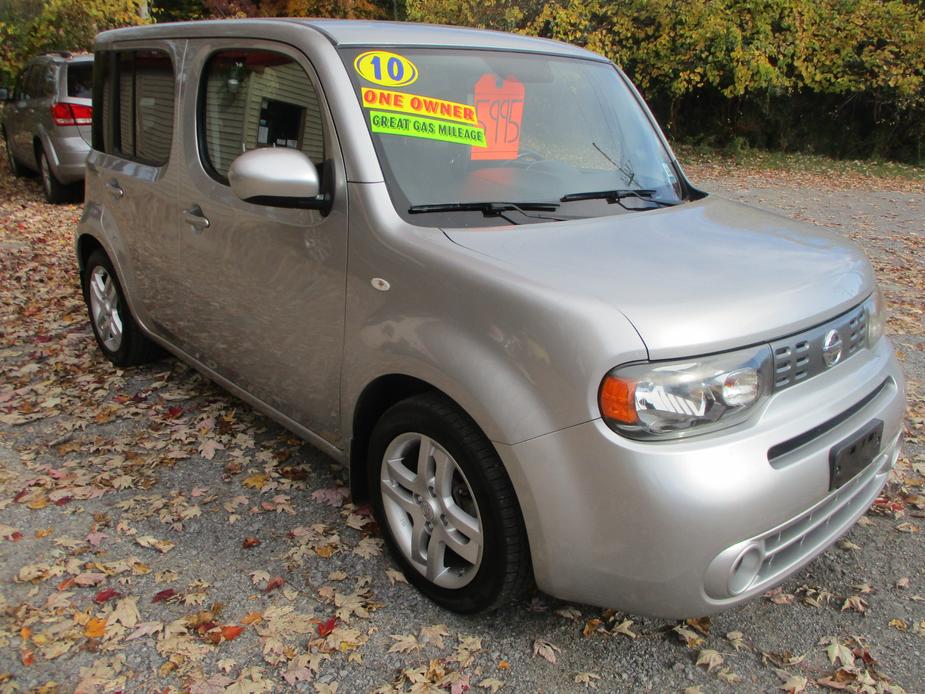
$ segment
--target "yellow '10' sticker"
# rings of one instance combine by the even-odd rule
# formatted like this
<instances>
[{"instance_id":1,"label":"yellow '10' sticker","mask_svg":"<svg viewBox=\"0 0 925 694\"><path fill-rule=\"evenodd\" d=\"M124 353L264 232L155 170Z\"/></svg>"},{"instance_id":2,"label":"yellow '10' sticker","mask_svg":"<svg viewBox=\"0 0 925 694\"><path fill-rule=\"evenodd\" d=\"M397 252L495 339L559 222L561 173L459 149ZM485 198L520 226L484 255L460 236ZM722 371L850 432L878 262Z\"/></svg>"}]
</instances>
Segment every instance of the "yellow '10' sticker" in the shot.
<instances>
[{"instance_id":1,"label":"yellow '10' sticker","mask_svg":"<svg viewBox=\"0 0 925 694\"><path fill-rule=\"evenodd\" d=\"M373 50L362 53L355 58L354 67L357 73L365 79L376 84L388 87L400 87L410 85L418 79L418 70L414 63L403 56L383 50Z\"/></svg>"}]
</instances>

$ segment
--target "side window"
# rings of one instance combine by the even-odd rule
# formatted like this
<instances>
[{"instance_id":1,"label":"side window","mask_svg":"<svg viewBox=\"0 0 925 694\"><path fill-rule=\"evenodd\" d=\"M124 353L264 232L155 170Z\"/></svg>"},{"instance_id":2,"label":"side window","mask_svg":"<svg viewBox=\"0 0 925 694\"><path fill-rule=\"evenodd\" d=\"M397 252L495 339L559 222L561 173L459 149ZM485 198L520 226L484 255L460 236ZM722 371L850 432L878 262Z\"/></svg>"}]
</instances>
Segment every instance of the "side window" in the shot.
<instances>
[{"instance_id":1,"label":"side window","mask_svg":"<svg viewBox=\"0 0 925 694\"><path fill-rule=\"evenodd\" d=\"M26 86L28 82L29 74L31 68L27 67L22 71L17 79L15 89L15 98L17 101L24 100L26 98Z\"/></svg>"},{"instance_id":2,"label":"side window","mask_svg":"<svg viewBox=\"0 0 925 694\"><path fill-rule=\"evenodd\" d=\"M25 79L24 92L26 99L33 99L40 98L43 92L45 71L47 69L41 65L33 65L29 70L28 74Z\"/></svg>"},{"instance_id":3,"label":"side window","mask_svg":"<svg viewBox=\"0 0 925 694\"><path fill-rule=\"evenodd\" d=\"M200 144L213 176L225 184L231 163L242 152L261 147L287 147L302 150L318 167L325 160L324 137L319 100L312 82L298 63L285 55L261 50L230 50L218 52L211 57L206 65L200 96Z\"/></svg>"},{"instance_id":4,"label":"side window","mask_svg":"<svg viewBox=\"0 0 925 694\"><path fill-rule=\"evenodd\" d=\"M143 163L158 166L166 164L169 157L174 128L175 82L173 67L168 55L161 50L146 50L103 52L96 53L94 64L94 112L103 114L99 120L94 120L94 148Z\"/></svg>"},{"instance_id":5,"label":"side window","mask_svg":"<svg viewBox=\"0 0 925 694\"><path fill-rule=\"evenodd\" d=\"M41 89L41 97L53 97L57 96L57 81L58 67L55 65L48 65L42 72L43 83Z\"/></svg>"}]
</instances>

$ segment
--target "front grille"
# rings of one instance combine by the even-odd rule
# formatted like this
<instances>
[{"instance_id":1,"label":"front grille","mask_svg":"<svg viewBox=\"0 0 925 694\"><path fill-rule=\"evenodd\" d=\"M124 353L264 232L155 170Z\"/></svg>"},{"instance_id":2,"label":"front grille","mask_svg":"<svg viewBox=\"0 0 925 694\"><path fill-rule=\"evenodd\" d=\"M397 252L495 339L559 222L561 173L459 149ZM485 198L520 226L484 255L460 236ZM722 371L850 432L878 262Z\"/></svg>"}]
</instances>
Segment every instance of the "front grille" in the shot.
<instances>
[{"instance_id":1,"label":"front grille","mask_svg":"<svg viewBox=\"0 0 925 694\"><path fill-rule=\"evenodd\" d=\"M894 440L866 469L840 488L831 493L814 507L756 540L763 541L765 557L753 586L770 582L807 557L814 554L844 532L856 518L873 502L886 479L885 473L897 448L898 441Z\"/></svg>"},{"instance_id":2,"label":"front grille","mask_svg":"<svg viewBox=\"0 0 925 694\"><path fill-rule=\"evenodd\" d=\"M823 345L826 335L832 330L836 330L842 341L842 356L838 363L842 362L860 350L865 344L867 321L867 313L864 306L860 306L826 323L803 332L771 343L774 362L774 390L777 391L806 380L827 369L823 356Z\"/></svg>"}]
</instances>

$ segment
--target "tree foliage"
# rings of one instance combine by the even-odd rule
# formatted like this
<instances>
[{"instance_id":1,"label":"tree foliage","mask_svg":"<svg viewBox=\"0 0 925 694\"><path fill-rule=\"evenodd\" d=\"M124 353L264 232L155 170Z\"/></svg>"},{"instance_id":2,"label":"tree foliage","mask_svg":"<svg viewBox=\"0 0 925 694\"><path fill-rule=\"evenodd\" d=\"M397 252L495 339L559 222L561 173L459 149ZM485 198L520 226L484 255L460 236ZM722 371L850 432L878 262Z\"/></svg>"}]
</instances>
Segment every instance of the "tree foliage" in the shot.
<instances>
[{"instance_id":1,"label":"tree foliage","mask_svg":"<svg viewBox=\"0 0 925 694\"><path fill-rule=\"evenodd\" d=\"M41 2L26 0L14 0L0 3L0 71L3 81L8 83L31 56L51 51L62 50L76 52L89 51L98 32L114 28L139 24L147 21L142 15L142 3L138 0L45 0Z\"/></svg>"},{"instance_id":2,"label":"tree foliage","mask_svg":"<svg viewBox=\"0 0 925 694\"><path fill-rule=\"evenodd\" d=\"M253 17L302 16L378 19L392 16L392 3L388 0L155 0L153 6L153 14L160 21L172 21L188 19L214 18L219 19Z\"/></svg>"},{"instance_id":3,"label":"tree foliage","mask_svg":"<svg viewBox=\"0 0 925 694\"><path fill-rule=\"evenodd\" d=\"M911 0L557 0L540 5L510 0L408 0L408 16L416 20L513 30L577 44L603 54L622 66L650 101L662 121L674 135L721 141L743 141L760 145L852 155L874 154L921 162L925 153L925 14L922 3Z\"/></svg>"}]
</instances>

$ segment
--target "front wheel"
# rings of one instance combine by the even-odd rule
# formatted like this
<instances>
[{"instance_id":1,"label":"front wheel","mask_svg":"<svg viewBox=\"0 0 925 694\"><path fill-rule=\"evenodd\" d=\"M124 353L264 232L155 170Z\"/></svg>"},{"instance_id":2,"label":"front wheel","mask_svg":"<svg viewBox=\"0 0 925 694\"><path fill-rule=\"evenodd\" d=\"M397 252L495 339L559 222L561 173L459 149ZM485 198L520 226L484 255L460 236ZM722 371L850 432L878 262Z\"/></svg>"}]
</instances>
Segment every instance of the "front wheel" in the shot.
<instances>
[{"instance_id":1,"label":"front wheel","mask_svg":"<svg viewBox=\"0 0 925 694\"><path fill-rule=\"evenodd\" d=\"M510 481L492 445L474 422L452 402L437 394L425 394L398 403L385 413L372 432L369 453L369 483L374 513L392 553L407 579L434 602L455 612L471 613L500 607L523 592L530 578L529 550L521 513Z\"/></svg>"},{"instance_id":2,"label":"front wheel","mask_svg":"<svg viewBox=\"0 0 925 694\"><path fill-rule=\"evenodd\" d=\"M90 255L82 277L84 298L87 305L92 328L99 347L108 360L117 366L124 367L146 363L161 356L161 350L141 330L131 314L122 289L110 260L101 248Z\"/></svg>"}]
</instances>

